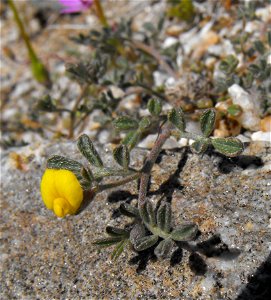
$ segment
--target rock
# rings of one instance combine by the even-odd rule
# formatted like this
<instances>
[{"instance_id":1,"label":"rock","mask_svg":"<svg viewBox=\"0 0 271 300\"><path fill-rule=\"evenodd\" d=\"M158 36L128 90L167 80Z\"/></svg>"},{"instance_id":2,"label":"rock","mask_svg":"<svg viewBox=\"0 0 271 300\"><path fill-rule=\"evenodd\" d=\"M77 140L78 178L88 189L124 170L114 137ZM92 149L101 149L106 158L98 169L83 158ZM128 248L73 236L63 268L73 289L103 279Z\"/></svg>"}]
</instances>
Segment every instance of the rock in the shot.
<instances>
[{"instance_id":1,"label":"rock","mask_svg":"<svg viewBox=\"0 0 271 300\"><path fill-rule=\"evenodd\" d=\"M46 159L53 154L60 154L84 162L74 144L70 142L51 144L43 142L24 147L11 149L2 153L1 160L2 189L1 206L1 284L0 299L170 299L196 300L227 299L255 299L255 294L260 292L267 297L267 285L263 281L271 277L266 266L269 259L271 235L269 225L271 164L270 143L253 143L245 148L244 156L234 159L226 159L213 152L200 156L181 150L166 150L153 169L151 191L156 191L152 197L157 201L162 195L158 188L163 184L163 191L171 201L175 223L179 224L184 221L192 221L198 224L201 234L196 241L192 243L197 251L191 254L186 244L183 251L175 249L170 261L157 261L148 259L148 253L138 255L127 248L116 263L110 260L111 248L99 250L91 243L96 239L105 235L104 230L107 225L124 227L131 219L118 216L116 212L120 204L118 196L113 202L112 189L98 194L80 214L62 219L57 219L42 203L39 190L40 179L44 170ZM138 185L134 182L113 190L124 198L136 198ZM135 149L132 154L132 167L139 168L146 154L144 150ZM100 145L99 150L106 164L112 166L113 162L107 145ZM11 152L24 157L25 168L19 170L10 157Z\"/></svg>"},{"instance_id":2,"label":"rock","mask_svg":"<svg viewBox=\"0 0 271 300\"><path fill-rule=\"evenodd\" d=\"M166 30L166 34L170 36L177 37L181 34L180 33L184 31L184 26L180 25L174 25L176 24L169 26Z\"/></svg>"},{"instance_id":3,"label":"rock","mask_svg":"<svg viewBox=\"0 0 271 300\"><path fill-rule=\"evenodd\" d=\"M157 134L150 134L143 140L137 145L141 148L151 149L152 148L154 144L157 139ZM179 147L179 145L175 138L171 137L166 141L166 142L163 147L163 149L173 149Z\"/></svg>"},{"instance_id":4,"label":"rock","mask_svg":"<svg viewBox=\"0 0 271 300\"><path fill-rule=\"evenodd\" d=\"M247 143L251 142L251 139L242 134L240 134L235 137L238 138L241 142L246 143Z\"/></svg>"},{"instance_id":5,"label":"rock","mask_svg":"<svg viewBox=\"0 0 271 300\"><path fill-rule=\"evenodd\" d=\"M232 98L233 104L237 104L238 105L242 108L243 112L239 120L243 127L250 130L255 131L259 130L260 123L260 119L257 105L254 103L252 95L251 95L243 89L243 88L236 84L235 84L228 88L229 93Z\"/></svg>"},{"instance_id":6,"label":"rock","mask_svg":"<svg viewBox=\"0 0 271 300\"><path fill-rule=\"evenodd\" d=\"M162 48L165 49L170 47L177 43L178 43L178 39L174 37L167 37L163 43Z\"/></svg>"},{"instance_id":7,"label":"rock","mask_svg":"<svg viewBox=\"0 0 271 300\"><path fill-rule=\"evenodd\" d=\"M158 87L163 85L168 78L168 75L164 73L158 71L154 71L153 74L153 75L155 86L159 86Z\"/></svg>"},{"instance_id":8,"label":"rock","mask_svg":"<svg viewBox=\"0 0 271 300\"><path fill-rule=\"evenodd\" d=\"M266 8L259 8L255 11L255 15L260 18L265 22L269 22L271 19L271 5L267 5L269 6Z\"/></svg>"},{"instance_id":9,"label":"rock","mask_svg":"<svg viewBox=\"0 0 271 300\"><path fill-rule=\"evenodd\" d=\"M269 116L271 115L267 116L262 119L261 119L260 123L260 127L262 131L267 132L271 132L271 116Z\"/></svg>"},{"instance_id":10,"label":"rock","mask_svg":"<svg viewBox=\"0 0 271 300\"><path fill-rule=\"evenodd\" d=\"M271 132L256 131L258 132L254 132L251 136L251 139L254 141L264 141L271 142Z\"/></svg>"},{"instance_id":11,"label":"rock","mask_svg":"<svg viewBox=\"0 0 271 300\"><path fill-rule=\"evenodd\" d=\"M240 133L241 129L241 125L235 120L227 119L222 119L217 122L216 128L214 131L213 135L216 137L223 137L236 136Z\"/></svg>"},{"instance_id":12,"label":"rock","mask_svg":"<svg viewBox=\"0 0 271 300\"><path fill-rule=\"evenodd\" d=\"M116 86L113 86L113 84L110 88L110 89L112 93L114 98L120 98L124 97L125 93L123 90Z\"/></svg>"},{"instance_id":13,"label":"rock","mask_svg":"<svg viewBox=\"0 0 271 300\"><path fill-rule=\"evenodd\" d=\"M213 31L210 31L200 38L198 48L197 46L193 52L192 57L192 58L197 59L198 59L203 56L205 52L209 49L209 47L218 43L219 41L219 37L217 33Z\"/></svg>"}]
</instances>

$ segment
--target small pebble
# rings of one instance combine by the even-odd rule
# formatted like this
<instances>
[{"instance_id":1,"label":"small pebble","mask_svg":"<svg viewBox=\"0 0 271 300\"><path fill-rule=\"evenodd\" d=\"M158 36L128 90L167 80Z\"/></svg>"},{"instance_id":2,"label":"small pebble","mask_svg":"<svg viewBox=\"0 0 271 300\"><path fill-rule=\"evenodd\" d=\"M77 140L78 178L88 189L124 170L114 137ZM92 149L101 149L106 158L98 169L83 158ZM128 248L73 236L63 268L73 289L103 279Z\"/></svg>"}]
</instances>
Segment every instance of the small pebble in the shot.
<instances>
[{"instance_id":1,"label":"small pebble","mask_svg":"<svg viewBox=\"0 0 271 300\"><path fill-rule=\"evenodd\" d=\"M271 116L269 116L271 115L267 116L260 121L260 127L261 131L268 132L270 132L271 130Z\"/></svg>"},{"instance_id":2,"label":"small pebble","mask_svg":"<svg viewBox=\"0 0 271 300\"><path fill-rule=\"evenodd\" d=\"M260 119L259 115L258 108L254 102L254 97L244 90L243 88L236 84L235 84L230 87L229 87L228 91L232 99L233 103L239 105L242 109L243 112L239 119L240 122L243 127L252 131L258 131L260 128Z\"/></svg>"},{"instance_id":3,"label":"small pebble","mask_svg":"<svg viewBox=\"0 0 271 300\"><path fill-rule=\"evenodd\" d=\"M256 131L258 132L254 132L251 136L251 139L254 141L264 141L271 142L271 132Z\"/></svg>"}]
</instances>

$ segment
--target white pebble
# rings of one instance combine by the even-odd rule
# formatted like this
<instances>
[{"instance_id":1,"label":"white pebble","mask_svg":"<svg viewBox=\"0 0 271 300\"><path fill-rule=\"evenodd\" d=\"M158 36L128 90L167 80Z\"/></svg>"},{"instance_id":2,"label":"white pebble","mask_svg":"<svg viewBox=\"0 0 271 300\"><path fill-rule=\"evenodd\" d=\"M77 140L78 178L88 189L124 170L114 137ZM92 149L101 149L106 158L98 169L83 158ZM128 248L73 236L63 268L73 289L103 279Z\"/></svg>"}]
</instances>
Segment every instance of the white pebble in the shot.
<instances>
[{"instance_id":1,"label":"white pebble","mask_svg":"<svg viewBox=\"0 0 271 300\"><path fill-rule=\"evenodd\" d=\"M253 99L255 98L243 89L243 88L236 84L235 84L228 88L228 91L232 99L233 103L238 105L242 107L243 112L240 117L240 121L243 127L250 130L255 131L259 130L260 126L260 119L258 109Z\"/></svg>"},{"instance_id":2,"label":"white pebble","mask_svg":"<svg viewBox=\"0 0 271 300\"><path fill-rule=\"evenodd\" d=\"M251 139L254 141L264 141L271 142L271 132L256 131L258 132L254 132L251 136Z\"/></svg>"}]
</instances>

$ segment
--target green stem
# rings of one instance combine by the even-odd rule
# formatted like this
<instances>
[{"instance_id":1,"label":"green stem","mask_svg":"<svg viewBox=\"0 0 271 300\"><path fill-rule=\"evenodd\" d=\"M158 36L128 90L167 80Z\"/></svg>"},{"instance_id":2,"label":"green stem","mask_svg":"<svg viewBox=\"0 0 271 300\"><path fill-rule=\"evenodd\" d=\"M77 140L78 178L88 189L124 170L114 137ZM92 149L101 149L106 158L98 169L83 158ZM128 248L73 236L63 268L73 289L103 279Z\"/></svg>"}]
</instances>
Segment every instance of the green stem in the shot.
<instances>
[{"instance_id":1,"label":"green stem","mask_svg":"<svg viewBox=\"0 0 271 300\"><path fill-rule=\"evenodd\" d=\"M56 112L61 113L65 112L69 113L73 112L71 110L64 108L57 108L53 111Z\"/></svg>"},{"instance_id":2,"label":"green stem","mask_svg":"<svg viewBox=\"0 0 271 300\"><path fill-rule=\"evenodd\" d=\"M128 40L133 46L151 56L155 58L164 70L171 76L175 79L178 79L179 77L179 76L164 59L157 50L150 46L143 43L139 41L130 41Z\"/></svg>"},{"instance_id":3,"label":"green stem","mask_svg":"<svg viewBox=\"0 0 271 300\"><path fill-rule=\"evenodd\" d=\"M89 84L85 84L82 89L81 92L76 100L74 105L71 111L70 112L70 122L69 133L69 137L70 139L73 138L74 134L75 125L76 113L79 105L81 101L85 95L89 86L87 85Z\"/></svg>"},{"instance_id":4,"label":"green stem","mask_svg":"<svg viewBox=\"0 0 271 300\"><path fill-rule=\"evenodd\" d=\"M165 98L165 95L164 95L153 90L153 89L142 83L136 83L137 86L141 87L146 90L148 91L155 96L162 100L166 99Z\"/></svg>"},{"instance_id":5,"label":"green stem","mask_svg":"<svg viewBox=\"0 0 271 300\"><path fill-rule=\"evenodd\" d=\"M139 178L140 177L140 173L135 173L137 174L134 174L121 180L117 181L102 185L98 186L96 192L101 192L107 189L113 188L130 182Z\"/></svg>"},{"instance_id":6,"label":"green stem","mask_svg":"<svg viewBox=\"0 0 271 300\"><path fill-rule=\"evenodd\" d=\"M135 171L131 169L125 170L121 169L117 170L112 168L103 168L98 171L94 172L93 175L95 179L100 179L104 177L108 177L113 176L117 177L118 176L129 176L134 175L136 171Z\"/></svg>"},{"instance_id":7,"label":"green stem","mask_svg":"<svg viewBox=\"0 0 271 300\"><path fill-rule=\"evenodd\" d=\"M8 3L13 13L15 21L17 25L27 48L29 56L31 63L32 73L35 79L39 82L49 87L51 86L51 83L48 72L36 54L31 44L29 37L26 32L23 24L21 19L20 18L16 7L13 1L14 0L8 0Z\"/></svg>"},{"instance_id":8,"label":"green stem","mask_svg":"<svg viewBox=\"0 0 271 300\"><path fill-rule=\"evenodd\" d=\"M96 9L96 13L102 25L103 26L105 27L109 27L108 24L106 17L103 10L102 6L100 2L100 0L94 0L94 4Z\"/></svg>"}]
</instances>

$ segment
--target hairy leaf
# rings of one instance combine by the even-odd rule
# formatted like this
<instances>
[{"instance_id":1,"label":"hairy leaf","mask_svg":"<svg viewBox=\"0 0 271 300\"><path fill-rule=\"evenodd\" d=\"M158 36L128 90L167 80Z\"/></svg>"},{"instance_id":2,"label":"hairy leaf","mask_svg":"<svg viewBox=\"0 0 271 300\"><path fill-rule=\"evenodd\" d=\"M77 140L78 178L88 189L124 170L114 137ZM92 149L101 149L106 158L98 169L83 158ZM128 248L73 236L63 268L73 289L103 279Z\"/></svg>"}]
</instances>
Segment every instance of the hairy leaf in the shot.
<instances>
[{"instance_id":1,"label":"hairy leaf","mask_svg":"<svg viewBox=\"0 0 271 300\"><path fill-rule=\"evenodd\" d=\"M121 254L124 250L125 247L129 240L123 240L119 242L116 246L114 250L111 255L111 259L115 260L113 261L117 260L117 259Z\"/></svg>"},{"instance_id":2,"label":"hairy leaf","mask_svg":"<svg viewBox=\"0 0 271 300\"><path fill-rule=\"evenodd\" d=\"M158 236L156 235L151 235L141 238L135 242L134 247L136 251L142 251L147 249L151 247L155 244L156 244L158 240Z\"/></svg>"},{"instance_id":3,"label":"hairy leaf","mask_svg":"<svg viewBox=\"0 0 271 300\"><path fill-rule=\"evenodd\" d=\"M130 156L127 145L122 144L115 148L113 152L113 156L116 162L120 165L125 169L127 169L129 165L130 161Z\"/></svg>"},{"instance_id":4,"label":"hairy leaf","mask_svg":"<svg viewBox=\"0 0 271 300\"><path fill-rule=\"evenodd\" d=\"M171 238L176 241L189 241L194 239L195 238L198 231L198 229L197 225L193 224L183 224L174 229L171 233Z\"/></svg>"},{"instance_id":5,"label":"hairy leaf","mask_svg":"<svg viewBox=\"0 0 271 300\"><path fill-rule=\"evenodd\" d=\"M113 121L113 124L116 129L121 131L137 129L138 127L138 122L135 120L131 118L126 116L123 116L118 118Z\"/></svg>"},{"instance_id":6,"label":"hairy leaf","mask_svg":"<svg viewBox=\"0 0 271 300\"><path fill-rule=\"evenodd\" d=\"M139 218L139 212L137 208L127 203L122 203L120 206L120 212L124 215L128 216L129 217Z\"/></svg>"},{"instance_id":7,"label":"hairy leaf","mask_svg":"<svg viewBox=\"0 0 271 300\"><path fill-rule=\"evenodd\" d=\"M77 144L79 150L86 159L93 165L99 168L103 167L103 163L98 153L89 137L85 134L82 134L79 138Z\"/></svg>"},{"instance_id":8,"label":"hairy leaf","mask_svg":"<svg viewBox=\"0 0 271 300\"><path fill-rule=\"evenodd\" d=\"M244 88L247 89L251 88L254 78L254 75L250 72L248 72L245 77L244 75L242 79Z\"/></svg>"},{"instance_id":9,"label":"hairy leaf","mask_svg":"<svg viewBox=\"0 0 271 300\"><path fill-rule=\"evenodd\" d=\"M244 149L243 143L238 139L233 137L228 137L230 138L215 138L211 140L212 144L217 151L227 156L231 157L238 156Z\"/></svg>"},{"instance_id":10,"label":"hairy leaf","mask_svg":"<svg viewBox=\"0 0 271 300\"><path fill-rule=\"evenodd\" d=\"M48 112L52 112L56 111L57 107L56 106L53 102L50 96L48 95L47 94L44 98L39 100L36 106L36 109L41 111Z\"/></svg>"},{"instance_id":11,"label":"hairy leaf","mask_svg":"<svg viewBox=\"0 0 271 300\"><path fill-rule=\"evenodd\" d=\"M140 239L146 236L146 231L145 226L141 223L136 223L132 229L130 233L130 240L133 245Z\"/></svg>"},{"instance_id":12,"label":"hairy leaf","mask_svg":"<svg viewBox=\"0 0 271 300\"><path fill-rule=\"evenodd\" d=\"M192 148L196 153L201 154L205 152L207 150L208 146L208 142L205 140L198 140L194 142L191 146Z\"/></svg>"},{"instance_id":13,"label":"hairy leaf","mask_svg":"<svg viewBox=\"0 0 271 300\"><path fill-rule=\"evenodd\" d=\"M71 75L71 77L77 80L81 83L86 83L90 84L94 83L98 83L99 79L105 74L107 67L107 60L106 56L102 56L98 55L92 61L88 62L80 62L76 64L72 64L70 63L66 64L66 68L67 72Z\"/></svg>"},{"instance_id":14,"label":"hairy leaf","mask_svg":"<svg viewBox=\"0 0 271 300\"><path fill-rule=\"evenodd\" d=\"M182 132L186 131L185 130L185 123L184 114L181 108L173 108L168 114L168 120L174 125Z\"/></svg>"},{"instance_id":15,"label":"hairy leaf","mask_svg":"<svg viewBox=\"0 0 271 300\"><path fill-rule=\"evenodd\" d=\"M151 115L155 116L159 116L162 110L162 105L160 100L156 98L153 98L149 100L147 106L149 111Z\"/></svg>"},{"instance_id":16,"label":"hairy leaf","mask_svg":"<svg viewBox=\"0 0 271 300\"><path fill-rule=\"evenodd\" d=\"M206 109L208 110L204 111L200 118L200 123L202 132L206 138L207 137L210 136L214 128L215 123L216 113L214 109Z\"/></svg>"},{"instance_id":17,"label":"hairy leaf","mask_svg":"<svg viewBox=\"0 0 271 300\"><path fill-rule=\"evenodd\" d=\"M264 55L265 51L265 47L263 43L260 41L258 40L254 42L254 46L257 51L261 54Z\"/></svg>"},{"instance_id":18,"label":"hairy leaf","mask_svg":"<svg viewBox=\"0 0 271 300\"><path fill-rule=\"evenodd\" d=\"M64 157L64 156L55 155L48 159L47 164L47 168L52 169L63 169L72 171L81 172L81 170L83 167L83 165L75 160Z\"/></svg>"},{"instance_id":19,"label":"hairy leaf","mask_svg":"<svg viewBox=\"0 0 271 300\"><path fill-rule=\"evenodd\" d=\"M170 256L170 253L174 245L174 241L173 243L172 239L168 238L161 241L155 249L154 251L155 255L159 258L166 258L166 257Z\"/></svg>"},{"instance_id":20,"label":"hairy leaf","mask_svg":"<svg viewBox=\"0 0 271 300\"><path fill-rule=\"evenodd\" d=\"M148 213L149 219L149 225L151 226L155 226L156 224L156 218L154 208L151 202L147 202L146 204L146 208Z\"/></svg>"},{"instance_id":21,"label":"hairy leaf","mask_svg":"<svg viewBox=\"0 0 271 300\"><path fill-rule=\"evenodd\" d=\"M122 144L127 145L130 152L133 149L139 141L140 137L141 134L136 131L134 131L127 133L127 134L123 140L122 139Z\"/></svg>"},{"instance_id":22,"label":"hairy leaf","mask_svg":"<svg viewBox=\"0 0 271 300\"><path fill-rule=\"evenodd\" d=\"M58 170L62 169L64 170L68 170L74 173L83 189L86 190L90 188L91 186L92 179L90 175L87 170L86 170L82 164L76 161L62 156L56 155L55 155L48 159L47 164L47 168L50 169L54 169ZM86 175L88 174L89 176Z\"/></svg>"},{"instance_id":23,"label":"hairy leaf","mask_svg":"<svg viewBox=\"0 0 271 300\"><path fill-rule=\"evenodd\" d=\"M239 63L238 59L233 55L229 55L223 60L221 62L219 66L219 69L223 72L228 75L234 72L237 67Z\"/></svg>"},{"instance_id":24,"label":"hairy leaf","mask_svg":"<svg viewBox=\"0 0 271 300\"><path fill-rule=\"evenodd\" d=\"M120 236L118 237L108 237L100 239L97 240L93 242L93 244L98 246L101 247L110 247L110 246L115 244L118 243L124 239Z\"/></svg>"},{"instance_id":25,"label":"hairy leaf","mask_svg":"<svg viewBox=\"0 0 271 300\"><path fill-rule=\"evenodd\" d=\"M129 235L129 231L128 231L124 229L108 226L107 225L106 230L107 234L113 237L127 237L128 239Z\"/></svg>"},{"instance_id":26,"label":"hairy leaf","mask_svg":"<svg viewBox=\"0 0 271 300\"><path fill-rule=\"evenodd\" d=\"M167 233L170 231L171 225L171 207L170 203L166 202L162 202L160 206L157 211L157 224L159 228L163 231Z\"/></svg>"},{"instance_id":27,"label":"hairy leaf","mask_svg":"<svg viewBox=\"0 0 271 300\"><path fill-rule=\"evenodd\" d=\"M152 226L157 222L155 222L155 218L154 209L152 203L147 201L148 202L145 202L143 206L139 208L139 210L141 217L144 222L144 223L149 224Z\"/></svg>"},{"instance_id":28,"label":"hairy leaf","mask_svg":"<svg viewBox=\"0 0 271 300\"><path fill-rule=\"evenodd\" d=\"M140 122L139 125L139 130L142 131L143 131L148 128L151 124L150 118L148 117L143 117Z\"/></svg>"}]
</instances>

